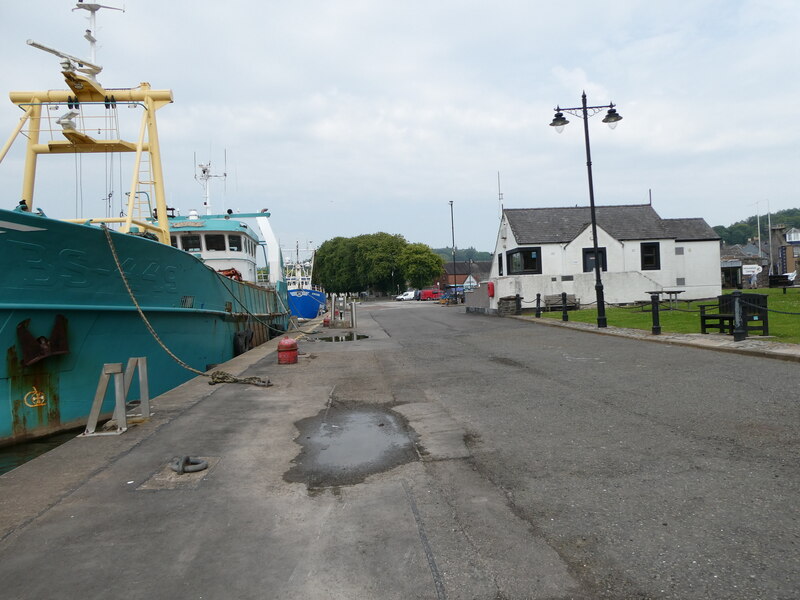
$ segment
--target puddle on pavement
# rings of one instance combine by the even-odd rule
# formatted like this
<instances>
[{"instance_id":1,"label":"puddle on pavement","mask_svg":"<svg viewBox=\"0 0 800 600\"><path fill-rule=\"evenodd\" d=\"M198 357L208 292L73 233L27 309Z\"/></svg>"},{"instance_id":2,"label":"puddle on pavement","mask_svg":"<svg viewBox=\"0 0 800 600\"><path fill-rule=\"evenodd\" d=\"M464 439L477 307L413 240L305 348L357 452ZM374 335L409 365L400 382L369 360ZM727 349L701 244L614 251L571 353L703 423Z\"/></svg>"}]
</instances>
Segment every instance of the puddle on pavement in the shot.
<instances>
[{"instance_id":1,"label":"puddle on pavement","mask_svg":"<svg viewBox=\"0 0 800 600\"><path fill-rule=\"evenodd\" d=\"M362 482L367 476L389 470L418 458L414 445L415 434L408 429L402 417L384 408L360 405L352 407L331 407L322 411L318 415L298 421L295 425L300 433L295 441L303 447L299 455L293 460L294 466L283 475L287 482L305 483L309 489L350 485Z\"/></svg>"},{"instance_id":2,"label":"puddle on pavement","mask_svg":"<svg viewBox=\"0 0 800 600\"><path fill-rule=\"evenodd\" d=\"M365 339L370 336L362 334L357 334L351 331L350 333L333 336L330 336L317 338L318 340L328 342L340 342L353 341Z\"/></svg>"}]
</instances>

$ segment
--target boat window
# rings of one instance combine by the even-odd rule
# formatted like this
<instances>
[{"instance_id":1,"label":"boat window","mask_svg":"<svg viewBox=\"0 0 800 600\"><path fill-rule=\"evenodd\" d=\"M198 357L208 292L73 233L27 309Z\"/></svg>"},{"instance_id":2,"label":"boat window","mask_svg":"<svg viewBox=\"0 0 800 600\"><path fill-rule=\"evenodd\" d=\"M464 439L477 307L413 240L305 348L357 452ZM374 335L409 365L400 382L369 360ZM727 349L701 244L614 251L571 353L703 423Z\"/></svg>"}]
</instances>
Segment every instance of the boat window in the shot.
<instances>
[{"instance_id":1,"label":"boat window","mask_svg":"<svg viewBox=\"0 0 800 600\"><path fill-rule=\"evenodd\" d=\"M220 234L209 234L205 236L205 240L206 250L211 251L225 251L225 239L224 235Z\"/></svg>"},{"instance_id":2,"label":"boat window","mask_svg":"<svg viewBox=\"0 0 800 600\"><path fill-rule=\"evenodd\" d=\"M241 235L228 235L229 250L239 252L242 250Z\"/></svg>"},{"instance_id":3,"label":"boat window","mask_svg":"<svg viewBox=\"0 0 800 600\"><path fill-rule=\"evenodd\" d=\"M201 244L200 235L184 235L181 239L182 249L189 252L198 252L202 251Z\"/></svg>"},{"instance_id":4,"label":"boat window","mask_svg":"<svg viewBox=\"0 0 800 600\"><path fill-rule=\"evenodd\" d=\"M177 248L178 247L177 240L176 236L172 235L171 237L170 235L170 241L172 246Z\"/></svg>"}]
</instances>

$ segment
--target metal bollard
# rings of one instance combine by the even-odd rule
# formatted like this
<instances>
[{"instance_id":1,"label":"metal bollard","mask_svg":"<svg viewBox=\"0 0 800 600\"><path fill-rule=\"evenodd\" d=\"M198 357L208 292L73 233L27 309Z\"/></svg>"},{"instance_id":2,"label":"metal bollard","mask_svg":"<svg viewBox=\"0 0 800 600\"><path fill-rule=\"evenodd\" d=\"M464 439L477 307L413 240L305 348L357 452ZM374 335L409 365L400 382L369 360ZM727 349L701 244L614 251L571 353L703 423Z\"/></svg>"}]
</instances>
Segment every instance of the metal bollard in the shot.
<instances>
[{"instance_id":1,"label":"metal bollard","mask_svg":"<svg viewBox=\"0 0 800 600\"><path fill-rule=\"evenodd\" d=\"M736 291L732 293L734 300L734 319L733 338L734 342L742 341L747 338L747 330L744 324L744 317L741 302L741 291Z\"/></svg>"},{"instance_id":2,"label":"metal bollard","mask_svg":"<svg viewBox=\"0 0 800 600\"><path fill-rule=\"evenodd\" d=\"M561 292L562 314L562 321L567 322L569 319L567 309L567 296L566 292Z\"/></svg>"},{"instance_id":3,"label":"metal bollard","mask_svg":"<svg viewBox=\"0 0 800 600\"><path fill-rule=\"evenodd\" d=\"M659 294L651 294L652 320L652 335L660 335L661 331L659 311Z\"/></svg>"},{"instance_id":4,"label":"metal bollard","mask_svg":"<svg viewBox=\"0 0 800 600\"><path fill-rule=\"evenodd\" d=\"M520 294L515 294L515 315L521 315L521 298Z\"/></svg>"},{"instance_id":5,"label":"metal bollard","mask_svg":"<svg viewBox=\"0 0 800 600\"><path fill-rule=\"evenodd\" d=\"M537 318L541 318L541 294L537 292L536 297L536 304L535 317Z\"/></svg>"}]
</instances>

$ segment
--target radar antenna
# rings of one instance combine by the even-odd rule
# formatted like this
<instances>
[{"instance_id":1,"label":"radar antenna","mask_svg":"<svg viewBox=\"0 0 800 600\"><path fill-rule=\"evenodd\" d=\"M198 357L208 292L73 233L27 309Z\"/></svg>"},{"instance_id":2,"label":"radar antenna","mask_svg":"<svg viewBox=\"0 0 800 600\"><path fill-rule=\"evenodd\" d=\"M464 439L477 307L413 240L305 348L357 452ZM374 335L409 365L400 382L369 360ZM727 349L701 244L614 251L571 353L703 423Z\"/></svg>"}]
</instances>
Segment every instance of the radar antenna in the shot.
<instances>
[{"instance_id":1,"label":"radar antenna","mask_svg":"<svg viewBox=\"0 0 800 600\"><path fill-rule=\"evenodd\" d=\"M84 3L83 0L79 0L73 11L81 9L86 10L90 13L88 18L89 22L89 28L85 30L84 38L90 43L90 60L88 61L38 43L29 39L26 43L31 46L44 51L55 55L62 59L62 70L71 72L76 71L93 78L102 71L102 67L96 64L96 44L97 40L95 36L96 18L96 13L102 8L124 12L124 8L120 8L92 3Z\"/></svg>"},{"instance_id":2,"label":"radar antenna","mask_svg":"<svg viewBox=\"0 0 800 600\"><path fill-rule=\"evenodd\" d=\"M200 174L195 173L195 179L200 183L203 188L203 205L205 209L205 214L208 215L212 214L211 212L210 189L209 180L212 178L223 178L225 181L228 173L224 172L220 175L215 175L211 173L211 162L197 164L195 159L195 162L200 171Z\"/></svg>"},{"instance_id":3,"label":"radar antenna","mask_svg":"<svg viewBox=\"0 0 800 600\"><path fill-rule=\"evenodd\" d=\"M88 18L89 22L89 27L86 31L84 37L90 44L90 59L93 64L96 59L96 39L94 35L96 31L96 13L102 8L124 12L125 8L120 8L92 3L84 3L83 0L79 0L73 11L82 9L87 10L90 14Z\"/></svg>"}]
</instances>

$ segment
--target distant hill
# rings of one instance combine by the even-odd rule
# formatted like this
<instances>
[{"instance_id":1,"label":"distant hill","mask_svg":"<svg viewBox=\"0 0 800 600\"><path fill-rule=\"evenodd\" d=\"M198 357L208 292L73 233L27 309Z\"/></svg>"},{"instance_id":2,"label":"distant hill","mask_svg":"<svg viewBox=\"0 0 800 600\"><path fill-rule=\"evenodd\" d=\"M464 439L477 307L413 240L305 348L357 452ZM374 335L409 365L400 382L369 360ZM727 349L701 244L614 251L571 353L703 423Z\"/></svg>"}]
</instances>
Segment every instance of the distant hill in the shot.
<instances>
[{"instance_id":1,"label":"distant hill","mask_svg":"<svg viewBox=\"0 0 800 600\"><path fill-rule=\"evenodd\" d=\"M456 248L455 260L459 262L467 261L471 260L476 261L492 260L492 252L482 252L478 251L473 247L468 247L470 248L464 249ZM446 261L453 261L452 248L450 247L449 247L431 249L434 253L440 256Z\"/></svg>"},{"instance_id":2,"label":"distant hill","mask_svg":"<svg viewBox=\"0 0 800 600\"><path fill-rule=\"evenodd\" d=\"M800 228L800 209L784 209L770 214L769 220L763 213L760 217L755 215L745 220L737 222L727 227L720 225L712 227L727 245L745 244L749 241L758 237L757 224L759 219L762 239L768 239L768 221L774 226L780 224Z\"/></svg>"}]
</instances>

